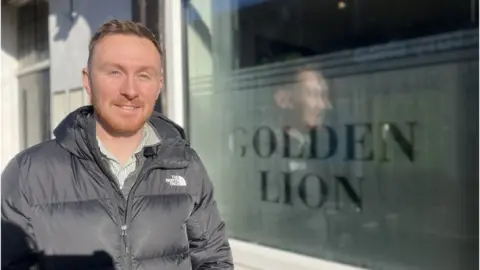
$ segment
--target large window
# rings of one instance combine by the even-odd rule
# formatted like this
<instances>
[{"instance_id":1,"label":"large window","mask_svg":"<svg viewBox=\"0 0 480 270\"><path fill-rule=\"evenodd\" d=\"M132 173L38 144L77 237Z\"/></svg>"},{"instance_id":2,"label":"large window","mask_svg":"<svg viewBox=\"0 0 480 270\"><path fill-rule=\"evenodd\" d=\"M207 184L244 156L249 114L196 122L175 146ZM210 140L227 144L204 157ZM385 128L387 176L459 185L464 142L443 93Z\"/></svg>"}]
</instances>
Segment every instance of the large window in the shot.
<instances>
[{"instance_id":1,"label":"large window","mask_svg":"<svg viewBox=\"0 0 480 270\"><path fill-rule=\"evenodd\" d=\"M478 259L478 1L425 0L409 1L349 0L190 0L186 6L190 138L203 159L216 188L216 198L231 237L338 262L375 269L477 269Z\"/></svg>"}]
</instances>

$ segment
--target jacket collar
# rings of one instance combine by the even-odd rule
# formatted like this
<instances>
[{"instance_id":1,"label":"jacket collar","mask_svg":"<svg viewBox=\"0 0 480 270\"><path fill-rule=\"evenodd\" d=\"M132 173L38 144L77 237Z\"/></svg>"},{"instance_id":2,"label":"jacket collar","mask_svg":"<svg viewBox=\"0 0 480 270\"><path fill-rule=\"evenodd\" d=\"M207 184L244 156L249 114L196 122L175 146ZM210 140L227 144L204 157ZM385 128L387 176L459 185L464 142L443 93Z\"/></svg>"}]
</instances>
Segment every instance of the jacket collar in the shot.
<instances>
[{"instance_id":1,"label":"jacket collar","mask_svg":"<svg viewBox=\"0 0 480 270\"><path fill-rule=\"evenodd\" d=\"M68 115L59 125L54 131L55 138L62 147L69 152L79 158L94 161L99 160L100 155L100 151L96 136L96 126L94 108L90 105L79 108ZM149 151L153 159L153 165L169 168L183 168L188 166L191 158L188 149L190 145L182 128L158 112L154 112L148 121L162 141L158 144L150 147Z\"/></svg>"}]
</instances>

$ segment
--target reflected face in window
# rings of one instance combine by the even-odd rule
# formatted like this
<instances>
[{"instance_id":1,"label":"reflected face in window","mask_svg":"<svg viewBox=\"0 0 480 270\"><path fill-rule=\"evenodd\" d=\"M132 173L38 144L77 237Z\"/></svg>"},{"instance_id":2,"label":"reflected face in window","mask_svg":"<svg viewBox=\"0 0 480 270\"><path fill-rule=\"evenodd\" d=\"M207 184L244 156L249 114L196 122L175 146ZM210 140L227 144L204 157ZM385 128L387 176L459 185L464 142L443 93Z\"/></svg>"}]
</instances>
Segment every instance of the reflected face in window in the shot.
<instances>
[{"instance_id":1,"label":"reflected face in window","mask_svg":"<svg viewBox=\"0 0 480 270\"><path fill-rule=\"evenodd\" d=\"M314 71L308 70L304 70L297 74L297 82L291 91L291 105L294 121L298 121L305 127L314 127L323 124L326 110L331 109L332 107L328 95L328 90L324 79L322 75Z\"/></svg>"}]
</instances>

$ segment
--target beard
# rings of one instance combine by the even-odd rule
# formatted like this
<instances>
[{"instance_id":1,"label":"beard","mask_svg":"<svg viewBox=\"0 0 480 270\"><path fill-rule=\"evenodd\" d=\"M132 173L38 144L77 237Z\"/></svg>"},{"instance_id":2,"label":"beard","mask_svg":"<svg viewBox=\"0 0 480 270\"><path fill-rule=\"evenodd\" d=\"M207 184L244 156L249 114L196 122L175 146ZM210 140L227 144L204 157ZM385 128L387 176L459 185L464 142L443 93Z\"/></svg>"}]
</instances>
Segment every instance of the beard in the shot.
<instances>
[{"instance_id":1,"label":"beard","mask_svg":"<svg viewBox=\"0 0 480 270\"><path fill-rule=\"evenodd\" d=\"M148 120L151 115L153 111L146 113L145 110L145 106L138 107L139 112L135 116L129 117L123 117L116 112L114 106L108 103L101 104L94 95L91 102L94 108L97 120L104 130L113 136L126 137L131 136L135 134L140 131ZM113 104L123 104L119 102Z\"/></svg>"}]
</instances>

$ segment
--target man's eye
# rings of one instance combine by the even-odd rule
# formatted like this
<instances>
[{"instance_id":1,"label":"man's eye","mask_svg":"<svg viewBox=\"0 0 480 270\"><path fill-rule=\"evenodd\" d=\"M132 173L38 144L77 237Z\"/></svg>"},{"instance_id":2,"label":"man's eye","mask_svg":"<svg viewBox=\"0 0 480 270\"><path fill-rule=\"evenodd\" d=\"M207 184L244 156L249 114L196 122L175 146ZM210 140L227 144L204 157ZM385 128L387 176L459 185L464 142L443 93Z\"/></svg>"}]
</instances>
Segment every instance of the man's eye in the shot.
<instances>
[{"instance_id":1,"label":"man's eye","mask_svg":"<svg viewBox=\"0 0 480 270\"><path fill-rule=\"evenodd\" d=\"M116 70L112 70L112 72L111 70L109 74L112 75L116 76L120 75L120 71Z\"/></svg>"},{"instance_id":2,"label":"man's eye","mask_svg":"<svg viewBox=\"0 0 480 270\"><path fill-rule=\"evenodd\" d=\"M143 79L148 80L152 77L148 74L140 74L140 78Z\"/></svg>"}]
</instances>

